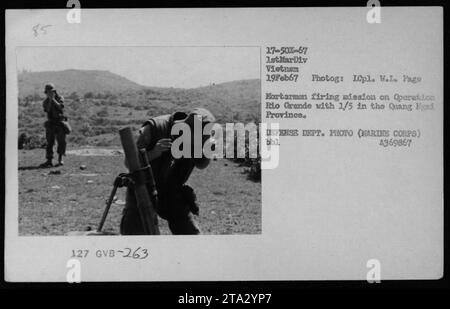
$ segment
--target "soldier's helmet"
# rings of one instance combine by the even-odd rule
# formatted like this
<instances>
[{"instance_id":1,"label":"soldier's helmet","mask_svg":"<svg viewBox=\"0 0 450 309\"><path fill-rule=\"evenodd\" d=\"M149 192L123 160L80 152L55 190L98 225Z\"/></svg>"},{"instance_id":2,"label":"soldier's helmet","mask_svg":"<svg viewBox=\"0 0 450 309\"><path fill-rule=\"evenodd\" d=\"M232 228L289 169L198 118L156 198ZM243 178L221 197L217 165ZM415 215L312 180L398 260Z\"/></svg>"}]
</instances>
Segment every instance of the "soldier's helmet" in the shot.
<instances>
[{"instance_id":1,"label":"soldier's helmet","mask_svg":"<svg viewBox=\"0 0 450 309\"><path fill-rule=\"evenodd\" d=\"M45 85L45 88L44 93L47 93L52 91L56 91L56 89L53 83L49 83Z\"/></svg>"},{"instance_id":2,"label":"soldier's helmet","mask_svg":"<svg viewBox=\"0 0 450 309\"><path fill-rule=\"evenodd\" d=\"M204 108L194 108L184 121L186 123L191 126L193 126L193 120L194 116L200 116L202 121L202 125L204 126L209 123L213 123L217 121L216 120L212 113L208 110Z\"/></svg>"}]
</instances>

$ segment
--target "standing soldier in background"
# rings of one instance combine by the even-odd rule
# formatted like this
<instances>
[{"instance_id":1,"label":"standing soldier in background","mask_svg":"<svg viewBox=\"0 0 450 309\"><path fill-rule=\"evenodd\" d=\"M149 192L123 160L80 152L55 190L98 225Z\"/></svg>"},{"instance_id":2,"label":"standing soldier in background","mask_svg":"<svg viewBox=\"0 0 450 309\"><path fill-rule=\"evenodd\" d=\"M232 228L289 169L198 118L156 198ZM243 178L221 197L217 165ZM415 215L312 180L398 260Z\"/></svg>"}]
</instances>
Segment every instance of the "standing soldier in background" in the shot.
<instances>
[{"instance_id":1,"label":"standing soldier in background","mask_svg":"<svg viewBox=\"0 0 450 309\"><path fill-rule=\"evenodd\" d=\"M64 105L64 98L58 94L54 85L52 83L45 85L45 93L47 97L43 103L43 108L47 115L47 120L44 125L46 130L46 139L47 143L46 150L46 157L47 161L40 166L43 167L52 167L53 165L52 161L53 157L53 148L56 138L57 144L58 162L56 166L60 166L64 165L62 157L65 155L66 145L66 130L63 122L67 120L63 113Z\"/></svg>"}]
</instances>

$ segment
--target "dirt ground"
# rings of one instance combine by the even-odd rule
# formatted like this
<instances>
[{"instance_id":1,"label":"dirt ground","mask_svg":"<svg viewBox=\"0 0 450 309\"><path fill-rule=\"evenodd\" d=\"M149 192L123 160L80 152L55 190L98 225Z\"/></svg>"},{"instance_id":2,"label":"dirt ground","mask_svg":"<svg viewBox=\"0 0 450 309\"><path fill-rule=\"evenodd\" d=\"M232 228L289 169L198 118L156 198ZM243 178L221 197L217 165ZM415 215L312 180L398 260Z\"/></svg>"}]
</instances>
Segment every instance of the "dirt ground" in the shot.
<instances>
[{"instance_id":1,"label":"dirt ground","mask_svg":"<svg viewBox=\"0 0 450 309\"><path fill-rule=\"evenodd\" d=\"M19 150L19 235L63 235L72 231L95 230L101 217L115 177L122 172L126 172L123 162L122 149L85 148L68 150L64 166L44 169L38 168L39 164L45 161L45 149ZM194 170L188 183L196 192L200 207L200 214L197 218L203 234L261 234L261 184L248 180L243 168L223 158L212 162L206 170ZM122 208L125 197L125 188L119 188L117 195L117 199L111 208L104 227L105 231L118 234ZM160 219L161 234L170 234L165 220ZM79 169L83 164L86 169Z\"/></svg>"}]
</instances>

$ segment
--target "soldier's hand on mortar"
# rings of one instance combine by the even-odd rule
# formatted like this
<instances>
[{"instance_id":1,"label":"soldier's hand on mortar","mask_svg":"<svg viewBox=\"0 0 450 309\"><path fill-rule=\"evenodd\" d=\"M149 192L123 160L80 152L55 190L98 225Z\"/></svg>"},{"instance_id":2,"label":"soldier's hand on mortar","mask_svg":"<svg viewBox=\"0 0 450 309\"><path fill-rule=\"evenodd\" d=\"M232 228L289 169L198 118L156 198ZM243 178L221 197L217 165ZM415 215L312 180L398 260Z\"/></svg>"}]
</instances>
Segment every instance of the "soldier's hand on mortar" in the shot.
<instances>
[{"instance_id":1,"label":"soldier's hand on mortar","mask_svg":"<svg viewBox=\"0 0 450 309\"><path fill-rule=\"evenodd\" d=\"M170 138L163 138L158 141L153 149L153 151L160 154L163 152L170 150L172 145L172 142Z\"/></svg>"}]
</instances>

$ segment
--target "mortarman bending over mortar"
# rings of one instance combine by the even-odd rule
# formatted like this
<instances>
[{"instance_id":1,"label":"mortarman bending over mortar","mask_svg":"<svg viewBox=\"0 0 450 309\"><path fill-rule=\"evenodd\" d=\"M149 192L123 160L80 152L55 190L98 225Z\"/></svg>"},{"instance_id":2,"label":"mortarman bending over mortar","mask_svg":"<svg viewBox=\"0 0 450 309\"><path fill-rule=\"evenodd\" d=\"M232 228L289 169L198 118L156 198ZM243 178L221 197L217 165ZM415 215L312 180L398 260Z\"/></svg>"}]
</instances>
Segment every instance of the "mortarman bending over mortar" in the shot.
<instances>
[{"instance_id":1,"label":"mortarman bending over mortar","mask_svg":"<svg viewBox=\"0 0 450 309\"><path fill-rule=\"evenodd\" d=\"M173 125L177 123L184 123L188 125L193 133L195 119L201 118L202 128L209 123L215 123L215 117L207 109L197 108L188 114L181 112L154 117L144 123L139 132L137 143L138 149L145 148L154 174L158 195L159 202L156 206L156 211L160 217L167 220L170 229L173 234L200 234L200 230L194 219L193 214L198 215L199 210L196 201L196 197L193 189L185 184L189 178L194 168L205 169L209 164L210 160L203 155L199 159L192 156L188 158L184 157L176 159L172 156L171 150L172 142L178 137L171 134ZM126 197L126 203L123 213L120 229L122 235L141 235L145 234L140 218L134 191L128 187ZM202 134L201 140L203 145L211 136ZM194 133L192 136L191 149L194 149Z\"/></svg>"}]
</instances>

